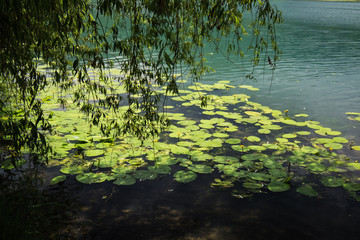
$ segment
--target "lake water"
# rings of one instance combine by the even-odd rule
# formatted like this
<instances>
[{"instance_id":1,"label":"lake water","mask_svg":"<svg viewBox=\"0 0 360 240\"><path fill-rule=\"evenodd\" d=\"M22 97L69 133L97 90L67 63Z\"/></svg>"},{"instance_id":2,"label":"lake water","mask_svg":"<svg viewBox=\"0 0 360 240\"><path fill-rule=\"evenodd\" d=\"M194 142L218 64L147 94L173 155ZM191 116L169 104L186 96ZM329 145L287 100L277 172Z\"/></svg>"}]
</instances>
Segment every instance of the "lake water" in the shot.
<instances>
[{"instance_id":1,"label":"lake water","mask_svg":"<svg viewBox=\"0 0 360 240\"><path fill-rule=\"evenodd\" d=\"M257 195L251 199L239 199L232 197L229 191L217 191L209 187L212 177L208 175L199 175L196 181L186 184L173 181L173 177L169 175L159 179L138 183L132 186L116 186L111 183L88 185L81 184L75 181L68 181L64 187L66 192L75 197L80 204L75 223L85 227L84 235L78 235L78 239L210 239L218 240L247 239L359 239L360 203L350 198L342 188L321 189L321 198L312 198L301 195L292 190L286 192ZM283 111L288 109L290 115L306 112L311 120L319 121L322 125L342 132L344 136L360 145L360 122L348 120L346 112L360 112L360 3L295 1L273 1L283 13L286 22L277 27L279 46L283 53L273 76L267 66L260 66L256 71L257 81L249 81L245 83L261 89L251 93L252 101ZM208 61L216 70L216 74L207 75L203 81L228 80L237 85L243 82L243 71L228 62L221 56L214 54ZM111 196L107 201L102 196Z\"/></svg>"}]
</instances>

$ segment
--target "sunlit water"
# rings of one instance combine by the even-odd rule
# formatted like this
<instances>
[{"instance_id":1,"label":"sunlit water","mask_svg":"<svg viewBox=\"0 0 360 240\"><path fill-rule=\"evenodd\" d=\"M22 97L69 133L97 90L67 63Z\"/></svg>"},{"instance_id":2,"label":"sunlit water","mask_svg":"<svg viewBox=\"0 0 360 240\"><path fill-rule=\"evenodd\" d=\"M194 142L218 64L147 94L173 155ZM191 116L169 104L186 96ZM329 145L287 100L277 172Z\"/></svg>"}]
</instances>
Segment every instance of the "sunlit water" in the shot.
<instances>
[{"instance_id":1,"label":"sunlit water","mask_svg":"<svg viewBox=\"0 0 360 240\"><path fill-rule=\"evenodd\" d=\"M237 199L231 196L230 191L216 191L208 186L213 177L200 174L197 180L187 185L173 181L172 176L166 176L157 180L138 183L133 186L116 186L111 183L92 185L85 185L69 180L64 186L69 194L76 197L81 207L78 211L76 223L86 225L86 232L78 235L78 239L232 239L358 239L360 231L357 225L360 220L360 204L347 196L342 188L323 189L320 193L322 198L310 198L296 193L294 189L283 193L256 195L254 199ZM350 121L345 113L350 111L360 112L360 3L292 1L279 1L274 2L284 13L285 23L277 27L279 46L283 53L273 75L266 63L256 69L257 80L244 83L260 88L260 91L249 93L254 101L278 110L289 110L289 114L306 113L311 120L321 121L321 125L343 132L344 136L360 144L360 122ZM216 70L216 74L207 75L203 81L230 80L234 85L238 85L244 81L244 72L237 66L230 64L220 55L214 54L208 61Z\"/></svg>"}]
</instances>

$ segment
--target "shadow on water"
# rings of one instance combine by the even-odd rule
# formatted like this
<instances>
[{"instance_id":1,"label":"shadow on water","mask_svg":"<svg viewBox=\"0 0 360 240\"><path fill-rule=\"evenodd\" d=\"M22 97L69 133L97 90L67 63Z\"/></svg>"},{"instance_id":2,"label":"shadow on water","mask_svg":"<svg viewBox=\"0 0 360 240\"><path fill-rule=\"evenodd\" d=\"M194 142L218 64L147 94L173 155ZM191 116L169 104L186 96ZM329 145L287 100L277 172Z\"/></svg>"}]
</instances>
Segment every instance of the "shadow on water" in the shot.
<instances>
[{"instance_id":1,"label":"shadow on water","mask_svg":"<svg viewBox=\"0 0 360 240\"><path fill-rule=\"evenodd\" d=\"M131 186L116 186L110 183L87 185L76 183L76 179L68 179L65 184L67 192L74 194L79 205L79 209L71 225L77 228L81 225L85 230L74 239L103 239L192 239L288 239L358 239L360 215L358 203L348 198L342 189L328 189L322 193L323 199L307 197L293 191L278 193L260 194L251 199L238 199L231 196L230 192L217 190L210 188L211 175L202 175L194 182L188 184L176 183L169 175L157 180L141 182Z\"/></svg>"}]
</instances>

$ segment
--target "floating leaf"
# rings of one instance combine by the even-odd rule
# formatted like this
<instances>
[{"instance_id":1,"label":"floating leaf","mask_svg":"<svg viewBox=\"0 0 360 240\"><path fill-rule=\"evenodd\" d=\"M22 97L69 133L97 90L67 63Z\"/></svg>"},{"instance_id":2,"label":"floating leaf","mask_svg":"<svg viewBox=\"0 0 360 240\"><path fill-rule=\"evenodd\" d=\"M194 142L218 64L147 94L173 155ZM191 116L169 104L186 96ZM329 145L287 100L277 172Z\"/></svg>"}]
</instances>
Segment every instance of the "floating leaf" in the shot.
<instances>
[{"instance_id":1,"label":"floating leaf","mask_svg":"<svg viewBox=\"0 0 360 240\"><path fill-rule=\"evenodd\" d=\"M360 163L353 162L355 163L347 163L347 168L351 170L360 170Z\"/></svg>"},{"instance_id":2,"label":"floating leaf","mask_svg":"<svg viewBox=\"0 0 360 240\"><path fill-rule=\"evenodd\" d=\"M135 170L134 176L136 179L145 180L152 180L156 178L157 176L158 175L154 172L153 172L146 170L137 170L136 172Z\"/></svg>"},{"instance_id":3,"label":"floating leaf","mask_svg":"<svg viewBox=\"0 0 360 240\"><path fill-rule=\"evenodd\" d=\"M243 185L243 187L250 189L259 189L263 187L263 184L259 183L251 182L244 182Z\"/></svg>"},{"instance_id":4,"label":"floating leaf","mask_svg":"<svg viewBox=\"0 0 360 240\"><path fill-rule=\"evenodd\" d=\"M326 186L329 187L337 187L341 186L346 182L343 179L332 176L325 176L321 178L321 182Z\"/></svg>"},{"instance_id":5,"label":"floating leaf","mask_svg":"<svg viewBox=\"0 0 360 240\"><path fill-rule=\"evenodd\" d=\"M168 165L155 165L153 166L149 166L148 169L149 171L159 174L166 174L170 173L171 169Z\"/></svg>"},{"instance_id":6,"label":"floating leaf","mask_svg":"<svg viewBox=\"0 0 360 240\"><path fill-rule=\"evenodd\" d=\"M251 150L252 150L261 152L262 151L266 150L267 148L263 146L253 145L247 147Z\"/></svg>"},{"instance_id":7,"label":"floating leaf","mask_svg":"<svg viewBox=\"0 0 360 240\"><path fill-rule=\"evenodd\" d=\"M354 150L360 151L360 146L352 146L351 149Z\"/></svg>"},{"instance_id":8,"label":"floating leaf","mask_svg":"<svg viewBox=\"0 0 360 240\"><path fill-rule=\"evenodd\" d=\"M327 170L327 166L323 164L319 163L310 163L308 166L308 168L312 171L318 172L322 172Z\"/></svg>"},{"instance_id":9,"label":"floating leaf","mask_svg":"<svg viewBox=\"0 0 360 240\"><path fill-rule=\"evenodd\" d=\"M272 125L268 124L270 125L262 125L261 127L265 129L274 130L278 130L282 129L282 127L278 125Z\"/></svg>"},{"instance_id":10,"label":"floating leaf","mask_svg":"<svg viewBox=\"0 0 360 240\"><path fill-rule=\"evenodd\" d=\"M250 178L255 180L264 181L269 181L271 177L270 175L263 173L254 172L250 172L246 175Z\"/></svg>"},{"instance_id":11,"label":"floating leaf","mask_svg":"<svg viewBox=\"0 0 360 240\"><path fill-rule=\"evenodd\" d=\"M136 183L136 179L132 176L124 174L125 175L118 175L116 181L115 179L114 184L119 185L132 185Z\"/></svg>"},{"instance_id":12,"label":"floating leaf","mask_svg":"<svg viewBox=\"0 0 360 240\"><path fill-rule=\"evenodd\" d=\"M299 135L309 135L312 133L308 131L297 131L299 132L295 132Z\"/></svg>"},{"instance_id":13,"label":"floating leaf","mask_svg":"<svg viewBox=\"0 0 360 240\"><path fill-rule=\"evenodd\" d=\"M256 153L252 153L250 154L246 154L240 157L244 160L251 160L251 161L260 159L262 157L267 155Z\"/></svg>"},{"instance_id":14,"label":"floating leaf","mask_svg":"<svg viewBox=\"0 0 360 240\"><path fill-rule=\"evenodd\" d=\"M258 132L262 134L268 134L272 132L268 129L265 129L261 128L263 129L258 129Z\"/></svg>"},{"instance_id":15,"label":"floating leaf","mask_svg":"<svg viewBox=\"0 0 360 240\"><path fill-rule=\"evenodd\" d=\"M273 168L275 169L269 169L269 174L274 177L277 178L283 178L287 176L287 172L283 170L277 169Z\"/></svg>"},{"instance_id":16,"label":"floating leaf","mask_svg":"<svg viewBox=\"0 0 360 240\"><path fill-rule=\"evenodd\" d=\"M197 178L197 176L194 172L190 171L186 172L186 171L181 170L179 171L174 174L175 180L179 182L186 183L193 181Z\"/></svg>"},{"instance_id":17,"label":"floating leaf","mask_svg":"<svg viewBox=\"0 0 360 240\"><path fill-rule=\"evenodd\" d=\"M335 149L342 149L343 147L343 145L339 143L328 143L324 145L325 147Z\"/></svg>"},{"instance_id":18,"label":"floating leaf","mask_svg":"<svg viewBox=\"0 0 360 240\"><path fill-rule=\"evenodd\" d=\"M238 144L242 141L239 139L234 138L230 138L224 141L227 143L230 144Z\"/></svg>"},{"instance_id":19,"label":"floating leaf","mask_svg":"<svg viewBox=\"0 0 360 240\"><path fill-rule=\"evenodd\" d=\"M217 156L215 157L214 157L213 161L219 163L229 164L234 163L240 161L236 158L231 156Z\"/></svg>"},{"instance_id":20,"label":"floating leaf","mask_svg":"<svg viewBox=\"0 0 360 240\"><path fill-rule=\"evenodd\" d=\"M341 143L348 143L348 140L346 138L340 137L334 137L333 140L334 142Z\"/></svg>"},{"instance_id":21,"label":"floating leaf","mask_svg":"<svg viewBox=\"0 0 360 240\"><path fill-rule=\"evenodd\" d=\"M358 183L346 183L344 184L343 185L344 189L348 191L360 191L360 184Z\"/></svg>"},{"instance_id":22,"label":"floating leaf","mask_svg":"<svg viewBox=\"0 0 360 240\"><path fill-rule=\"evenodd\" d=\"M196 121L192 120L181 120L183 121L178 121L177 124L183 125L187 125L185 126L190 125L195 125L196 123Z\"/></svg>"},{"instance_id":23,"label":"floating leaf","mask_svg":"<svg viewBox=\"0 0 360 240\"><path fill-rule=\"evenodd\" d=\"M78 166L72 166L70 167L63 167L59 170L63 173L68 174L79 174L83 173L83 170Z\"/></svg>"},{"instance_id":24,"label":"floating leaf","mask_svg":"<svg viewBox=\"0 0 360 240\"><path fill-rule=\"evenodd\" d=\"M255 136L248 136L247 139L248 141L255 142L259 142L261 139Z\"/></svg>"},{"instance_id":25,"label":"floating leaf","mask_svg":"<svg viewBox=\"0 0 360 240\"><path fill-rule=\"evenodd\" d=\"M297 187L297 192L298 192L304 195L312 197L318 196L318 193L313 189L311 185L307 184L306 184L302 186L298 188Z\"/></svg>"},{"instance_id":26,"label":"floating leaf","mask_svg":"<svg viewBox=\"0 0 360 240\"><path fill-rule=\"evenodd\" d=\"M214 133L213 136L219 138L225 138L229 136L229 135L225 133L217 132L218 133Z\"/></svg>"},{"instance_id":27,"label":"floating leaf","mask_svg":"<svg viewBox=\"0 0 360 240\"><path fill-rule=\"evenodd\" d=\"M188 169L194 172L205 174L210 173L214 170L209 166L200 164L196 164L189 166Z\"/></svg>"},{"instance_id":28,"label":"floating leaf","mask_svg":"<svg viewBox=\"0 0 360 240\"><path fill-rule=\"evenodd\" d=\"M53 185L57 184L58 183L62 182L66 179L66 175L60 175L55 177L51 180L50 184Z\"/></svg>"},{"instance_id":29,"label":"floating leaf","mask_svg":"<svg viewBox=\"0 0 360 240\"><path fill-rule=\"evenodd\" d=\"M268 184L268 189L273 192L281 192L286 191L290 189L290 185L286 183L277 181L273 181Z\"/></svg>"},{"instance_id":30,"label":"floating leaf","mask_svg":"<svg viewBox=\"0 0 360 240\"><path fill-rule=\"evenodd\" d=\"M298 136L295 134L284 134L283 133L282 138L294 138Z\"/></svg>"}]
</instances>

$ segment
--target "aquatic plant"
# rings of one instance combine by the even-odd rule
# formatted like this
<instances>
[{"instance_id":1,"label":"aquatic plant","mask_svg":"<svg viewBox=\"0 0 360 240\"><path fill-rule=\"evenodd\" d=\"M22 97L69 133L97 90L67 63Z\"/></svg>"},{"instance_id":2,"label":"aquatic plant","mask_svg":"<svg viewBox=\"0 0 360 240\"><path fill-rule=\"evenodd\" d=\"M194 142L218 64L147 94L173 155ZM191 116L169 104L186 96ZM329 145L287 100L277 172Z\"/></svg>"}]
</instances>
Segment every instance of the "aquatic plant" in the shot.
<instances>
[{"instance_id":1,"label":"aquatic plant","mask_svg":"<svg viewBox=\"0 0 360 240\"><path fill-rule=\"evenodd\" d=\"M74 110L56 111L50 101L48 111L53 113L52 121L57 130L57 135L50 135L49 139L58 153L50 163L50 166L61 165L60 171L66 175L59 175L52 180L53 184L66 180L66 176L73 175L80 182L87 184L111 181L118 185L131 185L139 181L151 180L166 174L173 174L175 182L189 183L196 180L198 174L214 174L214 181L209 186L216 188L232 188L234 196L243 198L261 193L286 191L294 187L298 193L313 197L318 196L316 189L318 183L311 182L311 176L319 175L322 187L342 187L358 200L357 178L352 177L352 171L360 171L360 164L342 156L342 152L336 153L349 143L346 138L339 136L338 132L321 126L319 122L306 120L307 115L302 114L292 117L249 100L250 96L243 94L216 96L216 91L222 92L221 86L229 83L218 82L212 85L208 84L201 90L209 92L216 101L209 101L207 109L203 109L200 101L194 101L199 96L188 91L173 97L174 107L179 102L193 102L188 106L182 106L184 113L176 113L177 108L167 108L167 115L171 120L172 125L153 140L140 141L134 136L110 138L103 136L99 130L92 129L86 125L86 119L74 116ZM306 177L297 178L298 171L307 171ZM209 114L209 105L215 114ZM198 82L197 87L201 88L202 84ZM270 130L263 132L258 130Z\"/></svg>"}]
</instances>

